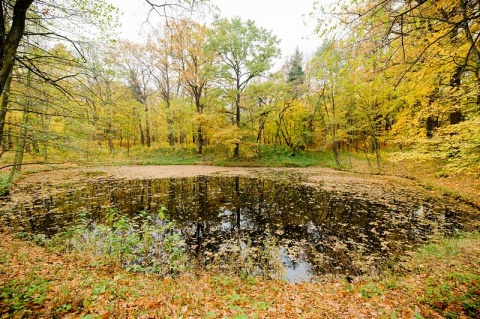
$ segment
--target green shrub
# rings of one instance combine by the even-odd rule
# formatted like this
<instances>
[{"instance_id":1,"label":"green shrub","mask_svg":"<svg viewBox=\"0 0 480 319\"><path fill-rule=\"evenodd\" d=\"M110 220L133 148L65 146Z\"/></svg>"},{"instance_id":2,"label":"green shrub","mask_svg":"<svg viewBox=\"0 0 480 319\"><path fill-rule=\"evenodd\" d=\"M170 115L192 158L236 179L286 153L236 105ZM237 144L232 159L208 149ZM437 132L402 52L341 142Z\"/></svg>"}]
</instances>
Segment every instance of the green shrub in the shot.
<instances>
[{"instance_id":1,"label":"green shrub","mask_svg":"<svg viewBox=\"0 0 480 319\"><path fill-rule=\"evenodd\" d=\"M0 173L0 196L3 196L7 194L10 186L8 174L6 174Z\"/></svg>"}]
</instances>

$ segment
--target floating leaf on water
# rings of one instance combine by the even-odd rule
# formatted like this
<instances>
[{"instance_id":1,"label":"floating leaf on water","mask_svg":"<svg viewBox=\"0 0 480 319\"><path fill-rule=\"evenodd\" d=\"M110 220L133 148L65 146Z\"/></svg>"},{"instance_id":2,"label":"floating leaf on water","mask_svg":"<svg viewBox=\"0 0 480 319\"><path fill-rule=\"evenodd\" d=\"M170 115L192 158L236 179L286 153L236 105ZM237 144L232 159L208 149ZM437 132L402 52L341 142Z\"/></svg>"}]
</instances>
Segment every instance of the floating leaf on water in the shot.
<instances>
[{"instance_id":1,"label":"floating leaf on water","mask_svg":"<svg viewBox=\"0 0 480 319\"><path fill-rule=\"evenodd\" d=\"M46 233L49 237L78 221L85 220L94 228L108 221L106 217L111 209L115 207L117 214L135 222L130 230L124 232L122 236L142 237L136 233L146 221L153 227L143 234L152 240L152 248L142 243L139 248L158 253L165 250L158 244L166 238L175 239L176 244L171 247L172 251L184 247L193 254L190 258L228 258L229 254L238 255L257 264L272 252L282 249L296 261L301 259L312 267L312 273L347 271L351 273L361 272L393 247L399 255L417 241L423 240L446 227L445 210L430 204L422 204L422 200L395 196L384 196L377 202L368 201L366 195L344 192L334 193L321 190L311 185L302 185L273 180L241 177L197 177L190 178L155 180L106 180L50 194L35 194L34 200L9 204L6 223L29 232ZM284 266L290 271L299 266L292 263ZM78 211L88 211L87 216L80 218ZM418 214L418 206L423 208L422 214ZM104 232L100 227L96 234ZM164 251L161 258L167 258ZM13 210L20 214L10 214Z\"/></svg>"}]
</instances>

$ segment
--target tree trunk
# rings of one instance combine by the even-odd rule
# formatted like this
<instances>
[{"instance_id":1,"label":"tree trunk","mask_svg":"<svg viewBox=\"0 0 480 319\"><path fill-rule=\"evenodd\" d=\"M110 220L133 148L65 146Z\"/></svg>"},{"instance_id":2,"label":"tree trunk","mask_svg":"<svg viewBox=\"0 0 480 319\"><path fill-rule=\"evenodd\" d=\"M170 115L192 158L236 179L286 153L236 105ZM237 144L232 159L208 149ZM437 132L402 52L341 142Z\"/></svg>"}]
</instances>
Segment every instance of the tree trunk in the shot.
<instances>
[{"instance_id":1,"label":"tree trunk","mask_svg":"<svg viewBox=\"0 0 480 319\"><path fill-rule=\"evenodd\" d=\"M235 101L236 111L236 124L237 128L240 128L241 115L240 114L240 95L241 94L237 93ZM239 152L240 144L241 143L237 142L235 144L234 154L234 158L239 158Z\"/></svg>"},{"instance_id":2,"label":"tree trunk","mask_svg":"<svg viewBox=\"0 0 480 319\"><path fill-rule=\"evenodd\" d=\"M175 138L173 130L173 126L174 122L173 115L167 113L167 117L168 133L168 140L170 147L173 147L175 143ZM166 106L170 113L171 108L170 101L170 100L168 96L166 98Z\"/></svg>"},{"instance_id":3,"label":"tree trunk","mask_svg":"<svg viewBox=\"0 0 480 319\"><path fill-rule=\"evenodd\" d=\"M28 128L28 124L29 118L28 107L26 104L23 114L22 118L22 122L19 136L17 141L17 145L15 154L14 165L11 170L9 178L9 182L12 182L14 178L16 173L21 171L21 167L23 160L24 152L26 143Z\"/></svg>"},{"instance_id":4,"label":"tree trunk","mask_svg":"<svg viewBox=\"0 0 480 319\"><path fill-rule=\"evenodd\" d=\"M143 147L145 144L145 138L144 134L141 120L138 121L138 122L140 137L140 142Z\"/></svg>"},{"instance_id":5,"label":"tree trunk","mask_svg":"<svg viewBox=\"0 0 480 319\"><path fill-rule=\"evenodd\" d=\"M204 143L203 134L202 126L200 124L199 127L197 129L197 136L198 150L198 154L203 154L203 147Z\"/></svg>"},{"instance_id":6,"label":"tree trunk","mask_svg":"<svg viewBox=\"0 0 480 319\"><path fill-rule=\"evenodd\" d=\"M202 123L199 123L198 127L197 128L197 150L199 155L203 154L203 150L204 142L203 132ZM200 101L200 97L197 93L195 96L195 101L197 114L202 115L203 113L203 108Z\"/></svg>"},{"instance_id":7,"label":"tree trunk","mask_svg":"<svg viewBox=\"0 0 480 319\"><path fill-rule=\"evenodd\" d=\"M148 117L146 117L145 122L145 142L148 148L149 147L151 146L150 128L149 121Z\"/></svg>"},{"instance_id":8,"label":"tree trunk","mask_svg":"<svg viewBox=\"0 0 480 319\"><path fill-rule=\"evenodd\" d=\"M337 148L337 144L336 142L332 142L332 149L335 161L337 166L340 166L341 164L339 158L339 153Z\"/></svg>"},{"instance_id":9,"label":"tree trunk","mask_svg":"<svg viewBox=\"0 0 480 319\"><path fill-rule=\"evenodd\" d=\"M126 141L127 153L127 157L130 157L130 133L127 132Z\"/></svg>"},{"instance_id":10,"label":"tree trunk","mask_svg":"<svg viewBox=\"0 0 480 319\"><path fill-rule=\"evenodd\" d=\"M480 51L477 46L476 40L478 40L478 37L474 39L474 35L471 30L469 22L472 18L468 16L467 7L467 2L464 0L460 0L460 6L463 20L461 25L465 32L466 37L468 42L470 46L470 50L474 56L475 64L475 76L478 82L480 82ZM480 111L480 87L477 86L477 107Z\"/></svg>"},{"instance_id":11,"label":"tree trunk","mask_svg":"<svg viewBox=\"0 0 480 319\"><path fill-rule=\"evenodd\" d=\"M259 127L256 140L257 143L261 143L263 130L264 130L266 122L266 115L264 115L262 114L259 121Z\"/></svg>"},{"instance_id":12,"label":"tree trunk","mask_svg":"<svg viewBox=\"0 0 480 319\"><path fill-rule=\"evenodd\" d=\"M144 103L145 105L145 142L148 148L149 147L151 146L150 126L149 121L148 106L146 101L146 99Z\"/></svg>"},{"instance_id":13,"label":"tree trunk","mask_svg":"<svg viewBox=\"0 0 480 319\"><path fill-rule=\"evenodd\" d=\"M380 169L380 162L381 158L380 153L380 145L377 138L376 139L375 132L372 133L373 147L375 152L376 158L377 168Z\"/></svg>"},{"instance_id":14,"label":"tree trunk","mask_svg":"<svg viewBox=\"0 0 480 319\"><path fill-rule=\"evenodd\" d=\"M50 115L49 114L49 108L47 104L44 108L44 114L41 115L41 123L42 131L44 136L41 140L42 149L42 153L44 160L44 162L48 162L48 138L45 136L49 136L49 130L51 119Z\"/></svg>"},{"instance_id":15,"label":"tree trunk","mask_svg":"<svg viewBox=\"0 0 480 319\"><path fill-rule=\"evenodd\" d=\"M368 148L366 142L366 137L365 135L363 139L364 145L364 153L366 157L368 164L369 167L371 167L371 163L368 155Z\"/></svg>"},{"instance_id":16,"label":"tree trunk","mask_svg":"<svg viewBox=\"0 0 480 319\"><path fill-rule=\"evenodd\" d=\"M450 112L450 124L453 125L458 124L464 120L463 115L461 111Z\"/></svg>"},{"instance_id":17,"label":"tree trunk","mask_svg":"<svg viewBox=\"0 0 480 319\"><path fill-rule=\"evenodd\" d=\"M10 74L5 85L5 87L2 94L1 93L0 112L0 144L3 140L3 135L5 124L6 117L8 109L9 98L10 94L10 90L12 79L12 73L10 73Z\"/></svg>"},{"instance_id":18,"label":"tree trunk","mask_svg":"<svg viewBox=\"0 0 480 319\"><path fill-rule=\"evenodd\" d=\"M170 147L173 147L175 144L175 138L173 130L173 122L172 120L168 120L168 125L169 131L168 136L168 140Z\"/></svg>"},{"instance_id":19,"label":"tree trunk","mask_svg":"<svg viewBox=\"0 0 480 319\"><path fill-rule=\"evenodd\" d=\"M113 134L112 124L111 124L110 120L109 120L107 128L107 138L108 146L110 153L111 154L112 154L114 149Z\"/></svg>"},{"instance_id":20,"label":"tree trunk","mask_svg":"<svg viewBox=\"0 0 480 319\"><path fill-rule=\"evenodd\" d=\"M17 139L16 151L15 154L14 165L10 171L9 182L10 184L14 178L16 173L21 171L21 167L23 160L24 152L27 138L29 117L30 105L31 102L30 97L27 96L24 101L24 106L22 120L20 127L20 132ZM31 88L31 76L30 71L27 74L27 86Z\"/></svg>"},{"instance_id":21,"label":"tree trunk","mask_svg":"<svg viewBox=\"0 0 480 319\"><path fill-rule=\"evenodd\" d=\"M438 117L434 118L433 116L429 116L427 119L426 126L427 131L426 135L428 138L432 138L435 128L437 128L439 123L438 122Z\"/></svg>"},{"instance_id":22,"label":"tree trunk","mask_svg":"<svg viewBox=\"0 0 480 319\"><path fill-rule=\"evenodd\" d=\"M4 1L2 1L0 12L0 92L3 92L6 85L14 64L15 58L19 44L24 34L25 27L26 13L28 9L33 2L33 0L16 0L13 11L12 22L8 32L8 34L6 34L5 26L7 25L5 14L3 10Z\"/></svg>"}]
</instances>

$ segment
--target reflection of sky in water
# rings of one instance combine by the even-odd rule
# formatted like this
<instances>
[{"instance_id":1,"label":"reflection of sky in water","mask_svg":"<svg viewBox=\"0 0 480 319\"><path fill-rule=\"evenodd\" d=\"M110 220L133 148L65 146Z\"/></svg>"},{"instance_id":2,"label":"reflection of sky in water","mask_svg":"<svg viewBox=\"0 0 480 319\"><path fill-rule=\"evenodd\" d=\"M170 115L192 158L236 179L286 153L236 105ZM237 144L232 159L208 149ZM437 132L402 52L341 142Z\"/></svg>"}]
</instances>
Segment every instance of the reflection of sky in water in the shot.
<instances>
[{"instance_id":1,"label":"reflection of sky in water","mask_svg":"<svg viewBox=\"0 0 480 319\"><path fill-rule=\"evenodd\" d=\"M285 248L281 248L279 251L280 258L282 263L286 269L286 278L288 282L295 283L306 282L311 280L312 275L312 271L310 263L304 260L303 255L302 255L294 260L287 254Z\"/></svg>"},{"instance_id":2,"label":"reflection of sky in water","mask_svg":"<svg viewBox=\"0 0 480 319\"><path fill-rule=\"evenodd\" d=\"M279 258L285 270L285 279L289 282L294 283L298 283L310 281L312 276L310 263L304 259L304 254L300 254L295 258L289 255L286 248L278 245L275 250L276 252L274 258ZM243 258L248 258L248 244L242 241L240 243L240 251ZM223 231L233 230L233 225L228 221L223 221L220 227ZM234 213L225 209L219 215L219 217L228 217ZM221 247L220 251L224 252L232 249L234 245L229 244ZM261 274L260 269L257 273ZM279 231L280 235L283 232ZM244 219L242 215L241 220Z\"/></svg>"}]
</instances>

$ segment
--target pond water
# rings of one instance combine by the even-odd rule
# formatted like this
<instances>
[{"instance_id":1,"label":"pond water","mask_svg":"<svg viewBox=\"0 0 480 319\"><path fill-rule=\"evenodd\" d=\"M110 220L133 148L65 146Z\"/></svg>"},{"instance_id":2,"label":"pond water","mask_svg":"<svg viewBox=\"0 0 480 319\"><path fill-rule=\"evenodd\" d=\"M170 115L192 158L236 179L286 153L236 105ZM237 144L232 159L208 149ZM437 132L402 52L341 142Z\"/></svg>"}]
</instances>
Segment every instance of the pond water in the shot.
<instances>
[{"instance_id":1,"label":"pond water","mask_svg":"<svg viewBox=\"0 0 480 319\"><path fill-rule=\"evenodd\" d=\"M327 273L354 275L380 268L400 257L407 250L437 232L460 226L455 214L432 200L410 197L401 201L394 196L373 202L357 194L326 191L294 180L241 177L198 176L200 177L142 180L100 179L94 182L77 185L53 195L38 195L35 199L10 205L9 212L2 213L7 224L14 229L51 236L76 222L80 212L87 212L88 225L102 223L108 211L114 209L121 214L132 217L137 216L140 212L155 213L161 210L166 220L173 222L175 232L180 236L182 248L191 263L207 268L214 263L220 268L238 267L238 263L249 261L248 274L276 277L273 273L292 282L313 281L316 275Z\"/></svg>"}]
</instances>

